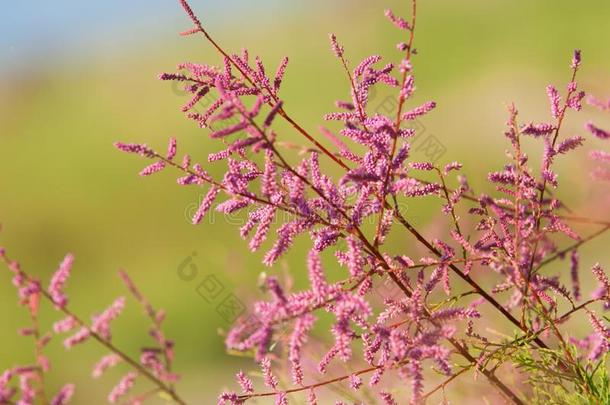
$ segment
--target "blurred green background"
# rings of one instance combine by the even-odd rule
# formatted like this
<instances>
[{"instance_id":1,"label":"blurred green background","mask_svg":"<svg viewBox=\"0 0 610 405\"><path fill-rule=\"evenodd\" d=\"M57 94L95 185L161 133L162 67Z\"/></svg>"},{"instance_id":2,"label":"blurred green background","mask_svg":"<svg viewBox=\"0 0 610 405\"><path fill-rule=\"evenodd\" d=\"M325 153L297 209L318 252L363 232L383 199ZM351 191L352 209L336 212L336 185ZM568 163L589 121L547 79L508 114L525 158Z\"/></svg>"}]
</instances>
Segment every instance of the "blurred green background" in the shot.
<instances>
[{"instance_id":1,"label":"blurred green background","mask_svg":"<svg viewBox=\"0 0 610 405\"><path fill-rule=\"evenodd\" d=\"M177 186L171 170L147 179L136 175L146 162L113 149L114 141L144 142L164 151L168 136L177 136L180 149L203 161L216 146L209 141L206 133L178 111L186 97L173 85L156 80L156 75L184 61L219 63L219 58L200 36L181 38L176 33L191 27L176 1L127 2L111 1L95 6L66 0L45 5L29 2L5 4L0 22L0 195L0 244L30 272L47 280L67 251L77 256L69 286L70 302L82 317L100 310L125 291L115 272L126 268L148 298L168 313L166 331L176 342L176 368L184 376L180 388L192 403L212 404L222 385L232 385L233 370L250 365L225 354L220 331L229 326L195 290L205 275L214 274L245 303L260 296L253 287L261 270L280 275L285 267L302 277L307 243L302 243L275 268L267 269L260 263L262 253L250 254L235 227L219 217L195 227L188 221L204 190ZM563 87L569 77L569 63L573 48L582 48L584 62L579 81L586 90L599 95L610 94L610 55L608 51L610 4L607 0L567 1L438 1L420 1L415 43L418 53L414 60L418 89L416 100L436 100L439 108L423 121L427 131L440 140L447 150L439 162L461 160L474 186L482 183L485 170L500 167L506 147L502 134L507 102L516 101L524 121L549 119L545 89L549 81ZM310 131L316 131L323 114L333 109L333 100L346 97L348 84L328 45L327 34L335 31L353 63L374 52L396 62L400 33L386 22L381 11L390 6L399 14L408 15L407 1L227 1L192 0L193 7L223 46L237 52L243 45L262 57L271 72L284 54L291 58L283 89L286 109ZM99 404L124 370L115 370L99 382L90 381L90 367L103 352L92 343L78 347L66 355L58 338L48 349L54 369L49 386L56 389L63 380L78 382L75 404ZM3 323L0 369L32 361L30 343L14 331L28 323L25 311L18 308L7 271L0 273L0 313ZM591 197L608 198L584 184L588 169L583 151L562 163L560 173L567 186L560 195L577 208L589 209ZM145 321L133 301L128 301L128 310L115 324L115 342L133 354L147 341ZM432 208L424 204L408 208L412 219L422 227L429 226ZM199 271L195 280L188 282L177 276L178 265L190 256ZM585 119L596 114L587 111L568 120L565 134L579 133ZM411 240L397 238L394 246L413 252ZM290 141L300 141L292 131L280 135ZM216 175L222 172L223 162L209 168ZM602 241L588 247L590 253L599 252ZM604 258L598 256L584 259L585 264ZM48 313L44 325L56 318ZM380 94L370 105L381 102Z\"/></svg>"}]
</instances>

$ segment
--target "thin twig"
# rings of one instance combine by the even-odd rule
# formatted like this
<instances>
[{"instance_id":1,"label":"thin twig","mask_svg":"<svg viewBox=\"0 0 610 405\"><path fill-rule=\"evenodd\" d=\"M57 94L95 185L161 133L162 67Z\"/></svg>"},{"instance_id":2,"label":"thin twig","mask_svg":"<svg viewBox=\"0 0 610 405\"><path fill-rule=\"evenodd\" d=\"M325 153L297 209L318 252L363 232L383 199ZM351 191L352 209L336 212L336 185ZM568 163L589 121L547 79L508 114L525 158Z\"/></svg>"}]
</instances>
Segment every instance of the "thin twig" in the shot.
<instances>
[{"instance_id":1,"label":"thin twig","mask_svg":"<svg viewBox=\"0 0 610 405\"><path fill-rule=\"evenodd\" d=\"M186 402L171 388L136 361L109 341L90 328L83 320L68 309L67 306L57 308L67 316L71 317L81 328L85 328L91 337L106 348L111 352L117 355L124 361L132 367L141 375L147 379L155 385L161 390L166 393L177 403L181 405L186 405ZM40 294L48 300L55 307L55 303L50 293L41 287ZM0 259L9 267L11 262L7 255L2 255ZM24 271L20 269L20 273L25 277L28 282L32 282L33 278Z\"/></svg>"}]
</instances>

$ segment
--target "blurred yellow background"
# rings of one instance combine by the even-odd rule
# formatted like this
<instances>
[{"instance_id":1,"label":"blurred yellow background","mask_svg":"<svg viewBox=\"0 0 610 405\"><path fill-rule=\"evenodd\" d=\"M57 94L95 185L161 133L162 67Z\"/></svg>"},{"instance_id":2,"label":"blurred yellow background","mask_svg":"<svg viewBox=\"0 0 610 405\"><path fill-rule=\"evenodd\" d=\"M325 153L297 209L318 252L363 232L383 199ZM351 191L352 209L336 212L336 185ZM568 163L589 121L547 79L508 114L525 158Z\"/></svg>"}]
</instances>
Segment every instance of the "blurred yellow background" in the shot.
<instances>
[{"instance_id":1,"label":"blurred yellow background","mask_svg":"<svg viewBox=\"0 0 610 405\"><path fill-rule=\"evenodd\" d=\"M177 136L179 148L205 163L208 152L218 147L178 110L186 99L175 86L157 80L156 75L184 61L219 63L219 58L201 36L181 38L176 33L191 27L176 1L127 2L109 1L100 10L65 0L49 6L25 2L3 6L0 28L0 194L0 243L25 269L47 281L67 251L75 254L76 260L68 290L72 307L83 317L100 310L125 291L115 272L124 267L151 301L168 312L166 331L176 342L176 368L183 376L181 390L192 403L212 404L224 384L231 385L235 368L251 366L225 354L220 330L229 326L195 290L205 275L214 274L246 303L260 296L253 287L260 272L280 273L283 266L303 276L307 243L302 243L276 268L264 269L261 253L251 254L233 226L218 216L195 227L188 218L204 190L177 186L171 170L147 179L136 174L147 162L118 152L112 145L114 141L143 142L164 151L168 136ZM414 60L418 89L416 100L436 100L439 108L425 119L426 130L435 135L448 150L439 162L462 160L474 186L482 184L484 172L500 166L506 146L502 133L507 102L516 101L524 121L549 119L545 87L550 82L563 86L569 78L569 63L574 47L584 51L580 81L585 89L601 96L610 94L610 55L608 51L610 4L607 0L567 1L459 1L420 1L415 43L418 53ZM217 39L229 50L238 51L243 45L263 57L268 70L274 71L282 56L291 58L282 93L286 108L309 130L316 132L324 113L333 110L333 100L346 97L348 84L328 45L327 34L335 31L353 63L370 54L381 53L386 60L396 61L400 33L386 22L381 11L391 6L397 14L408 15L407 1L227 1L192 0L192 6ZM102 352L95 344L80 345L66 355L58 338L48 349L54 370L50 385L57 389L61 381L77 381L76 404L100 404L121 373L117 369L97 383L90 380L90 368ZM32 361L30 343L15 332L28 323L25 311L18 308L8 272L0 272L0 316L3 321L0 369ZM580 208L593 193L582 184L588 172L584 152L564 162L559 175L566 186L560 196ZM115 324L115 343L133 354L147 341L145 321L131 299L126 312ZM198 269L197 279L187 282L178 277L177 268L189 256ZM590 111L568 121L566 133L578 133ZM431 210L423 206L420 211L408 210L418 224L426 226ZM280 135L293 142L300 139L288 130ZM223 162L212 166L211 173L222 173ZM57 317L48 313L44 325ZM603 241L588 250L595 253Z\"/></svg>"}]
</instances>

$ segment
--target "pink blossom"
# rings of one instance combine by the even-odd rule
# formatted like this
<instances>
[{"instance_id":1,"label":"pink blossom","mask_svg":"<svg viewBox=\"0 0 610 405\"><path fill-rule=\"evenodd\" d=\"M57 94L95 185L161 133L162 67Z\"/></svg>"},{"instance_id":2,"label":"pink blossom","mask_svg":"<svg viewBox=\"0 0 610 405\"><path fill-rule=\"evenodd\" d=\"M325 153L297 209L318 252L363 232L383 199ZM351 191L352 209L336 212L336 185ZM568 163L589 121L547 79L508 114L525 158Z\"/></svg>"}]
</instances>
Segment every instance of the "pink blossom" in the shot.
<instances>
[{"instance_id":1,"label":"pink blossom","mask_svg":"<svg viewBox=\"0 0 610 405\"><path fill-rule=\"evenodd\" d=\"M129 153L133 153L138 154L145 157L154 157L154 152L144 144L132 144L118 142L114 144L116 148L122 151Z\"/></svg>"},{"instance_id":2,"label":"pink blossom","mask_svg":"<svg viewBox=\"0 0 610 405\"><path fill-rule=\"evenodd\" d=\"M53 328L53 329L56 334L63 333L67 332L75 328L78 324L75 319L71 316L67 316L67 317L61 320L54 323Z\"/></svg>"},{"instance_id":3,"label":"pink blossom","mask_svg":"<svg viewBox=\"0 0 610 405\"><path fill-rule=\"evenodd\" d=\"M362 381L360 377L358 375L352 374L349 378L349 385L351 389L356 391L357 390L361 387L362 383Z\"/></svg>"},{"instance_id":4,"label":"pink blossom","mask_svg":"<svg viewBox=\"0 0 610 405\"><path fill-rule=\"evenodd\" d=\"M343 47L338 44L337 39L335 34L330 34L331 47L334 53L337 57L341 58L343 55L344 50Z\"/></svg>"},{"instance_id":5,"label":"pink blossom","mask_svg":"<svg viewBox=\"0 0 610 405\"><path fill-rule=\"evenodd\" d=\"M64 405L69 403L74 393L75 389L75 384L65 384L61 389L57 395L51 400L51 405Z\"/></svg>"},{"instance_id":6,"label":"pink blossom","mask_svg":"<svg viewBox=\"0 0 610 405\"><path fill-rule=\"evenodd\" d=\"M113 367L121 361L121 359L118 355L113 353L105 356L100 359L96 364L93 369L92 374L93 378L98 378L108 369Z\"/></svg>"},{"instance_id":7,"label":"pink blossom","mask_svg":"<svg viewBox=\"0 0 610 405\"><path fill-rule=\"evenodd\" d=\"M197 211L193 217L192 222L194 225L199 224L207 212L211 207L219 192L219 188L212 186L202 201Z\"/></svg>"},{"instance_id":8,"label":"pink blossom","mask_svg":"<svg viewBox=\"0 0 610 405\"><path fill-rule=\"evenodd\" d=\"M87 340L90 336L90 331L87 327L82 327L81 329L71 336L64 340L64 345L66 349L69 349L78 344L82 343Z\"/></svg>"},{"instance_id":9,"label":"pink blossom","mask_svg":"<svg viewBox=\"0 0 610 405\"><path fill-rule=\"evenodd\" d=\"M580 286L578 274L579 260L579 255L577 250L573 250L570 256L570 260L571 264L570 267L570 271L572 283L572 289L575 300L580 300Z\"/></svg>"},{"instance_id":10,"label":"pink blossom","mask_svg":"<svg viewBox=\"0 0 610 405\"><path fill-rule=\"evenodd\" d=\"M552 85L548 85L547 88L547 93L551 107L551 113L554 118L558 118L560 114L560 103L561 99L559 94L556 88Z\"/></svg>"},{"instance_id":11,"label":"pink blossom","mask_svg":"<svg viewBox=\"0 0 610 405\"><path fill-rule=\"evenodd\" d=\"M395 16L391 10L387 9L386 11L385 9L385 15L394 25L400 29L405 30L410 30L411 28L409 23L402 18L400 17Z\"/></svg>"},{"instance_id":12,"label":"pink blossom","mask_svg":"<svg viewBox=\"0 0 610 405\"><path fill-rule=\"evenodd\" d=\"M600 128L596 126L593 122L590 121L586 123L585 128L592 134L596 137L603 140L610 139L610 132Z\"/></svg>"},{"instance_id":13,"label":"pink blossom","mask_svg":"<svg viewBox=\"0 0 610 405\"><path fill-rule=\"evenodd\" d=\"M119 297L104 311L101 314L94 317L91 329L95 332L100 335L104 338L109 340L111 337L110 326L110 322L118 317L122 311L125 305L125 297Z\"/></svg>"},{"instance_id":14,"label":"pink blossom","mask_svg":"<svg viewBox=\"0 0 610 405\"><path fill-rule=\"evenodd\" d=\"M379 394L384 402L385 405L398 405L398 404L390 393L382 391L380 394Z\"/></svg>"},{"instance_id":15,"label":"pink blossom","mask_svg":"<svg viewBox=\"0 0 610 405\"><path fill-rule=\"evenodd\" d=\"M140 175L141 176L148 176L161 171L165 168L165 162L162 161L158 161L148 166L141 170Z\"/></svg>"},{"instance_id":16,"label":"pink blossom","mask_svg":"<svg viewBox=\"0 0 610 405\"><path fill-rule=\"evenodd\" d=\"M70 272L74 261L74 257L71 253L65 256L58 269L54 274L50 282L49 289L49 293L57 307L64 308L68 300L63 290L70 275Z\"/></svg>"},{"instance_id":17,"label":"pink blossom","mask_svg":"<svg viewBox=\"0 0 610 405\"><path fill-rule=\"evenodd\" d=\"M292 367L292 376L294 384L301 384L303 381L303 371L301 361L301 352L304 345L307 341L309 332L313 326L316 319L313 315L307 314L298 318L295 324L294 329L290 337L289 346L289 353L288 357Z\"/></svg>"},{"instance_id":18,"label":"pink blossom","mask_svg":"<svg viewBox=\"0 0 610 405\"><path fill-rule=\"evenodd\" d=\"M526 125L520 130L525 134L530 135L538 137L538 136L542 136L550 134L555 130L555 125L548 123L542 123L538 124L530 123Z\"/></svg>"},{"instance_id":19,"label":"pink blossom","mask_svg":"<svg viewBox=\"0 0 610 405\"><path fill-rule=\"evenodd\" d=\"M240 370L237 374L236 377L239 384L244 394L250 394L254 392L253 384L250 378L247 377L244 372Z\"/></svg>"},{"instance_id":20,"label":"pink blossom","mask_svg":"<svg viewBox=\"0 0 610 405\"><path fill-rule=\"evenodd\" d=\"M574 51L573 56L571 64L571 68L575 70L579 68L581 63L581 50L577 49L575 50Z\"/></svg>"},{"instance_id":21,"label":"pink blossom","mask_svg":"<svg viewBox=\"0 0 610 405\"><path fill-rule=\"evenodd\" d=\"M403 120L413 120L417 118L426 114L436 107L436 103L432 101L424 104L418 107L403 114L402 117Z\"/></svg>"},{"instance_id":22,"label":"pink blossom","mask_svg":"<svg viewBox=\"0 0 610 405\"><path fill-rule=\"evenodd\" d=\"M112 390L108 396L108 401L111 403L116 403L120 398L128 393L132 388L138 375L134 372L130 372L123 377L120 381Z\"/></svg>"},{"instance_id":23,"label":"pink blossom","mask_svg":"<svg viewBox=\"0 0 610 405\"><path fill-rule=\"evenodd\" d=\"M272 374L271 367L271 363L270 358L266 357L261 360L260 365L264 380L265 385L270 388L276 390L278 385L278 381L276 377Z\"/></svg>"}]
</instances>

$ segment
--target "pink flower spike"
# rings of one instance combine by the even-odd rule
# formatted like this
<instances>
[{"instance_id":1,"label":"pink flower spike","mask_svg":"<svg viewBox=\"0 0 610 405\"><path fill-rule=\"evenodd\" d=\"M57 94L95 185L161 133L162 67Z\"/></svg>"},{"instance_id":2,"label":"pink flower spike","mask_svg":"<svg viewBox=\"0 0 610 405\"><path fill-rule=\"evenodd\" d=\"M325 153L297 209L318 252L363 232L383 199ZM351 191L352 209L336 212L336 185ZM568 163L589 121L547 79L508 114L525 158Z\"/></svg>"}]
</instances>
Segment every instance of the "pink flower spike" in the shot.
<instances>
[{"instance_id":1,"label":"pink flower spike","mask_svg":"<svg viewBox=\"0 0 610 405\"><path fill-rule=\"evenodd\" d=\"M606 100L607 101L600 100L595 97L591 95L586 100L587 104L588 104L597 108L603 111L610 111L610 99Z\"/></svg>"},{"instance_id":2,"label":"pink flower spike","mask_svg":"<svg viewBox=\"0 0 610 405\"><path fill-rule=\"evenodd\" d=\"M324 297L328 289L328 285L325 278L324 273L319 255L319 252L315 249L311 249L308 258L308 262L309 278L312 290L317 296Z\"/></svg>"},{"instance_id":3,"label":"pink flower spike","mask_svg":"<svg viewBox=\"0 0 610 405\"><path fill-rule=\"evenodd\" d=\"M610 181L610 169L602 167L596 167L591 173L591 177L596 180L603 181Z\"/></svg>"},{"instance_id":4,"label":"pink flower spike","mask_svg":"<svg viewBox=\"0 0 610 405\"><path fill-rule=\"evenodd\" d=\"M116 148L124 152L138 154L142 156L152 158L156 154L149 148L144 144L138 144L130 143L132 144L126 143L116 142L114 145Z\"/></svg>"},{"instance_id":5,"label":"pink flower spike","mask_svg":"<svg viewBox=\"0 0 610 405\"><path fill-rule=\"evenodd\" d=\"M139 175L142 176L148 176L161 171L166 167L165 162L161 161L158 161L146 167L140 171Z\"/></svg>"},{"instance_id":6,"label":"pink flower spike","mask_svg":"<svg viewBox=\"0 0 610 405\"><path fill-rule=\"evenodd\" d=\"M547 135L552 133L555 129L554 125L549 123L545 123L537 124L531 123L524 126L521 130L523 134L530 135L535 137Z\"/></svg>"},{"instance_id":7,"label":"pink flower spike","mask_svg":"<svg viewBox=\"0 0 610 405\"><path fill-rule=\"evenodd\" d=\"M379 393L381 394L380 395L383 400L385 405L398 405L398 404L390 393L388 393L383 391Z\"/></svg>"},{"instance_id":8,"label":"pink flower spike","mask_svg":"<svg viewBox=\"0 0 610 405\"><path fill-rule=\"evenodd\" d=\"M290 337L289 344L289 352L288 357L292 367L292 372L293 382L298 385L302 384L304 375L303 374L303 370L301 362L301 351L308 339L308 333L314 325L316 318L310 314L306 314L305 316L299 317L295 323L294 329Z\"/></svg>"},{"instance_id":9,"label":"pink flower spike","mask_svg":"<svg viewBox=\"0 0 610 405\"><path fill-rule=\"evenodd\" d=\"M597 279L599 284L598 289L594 292L593 297L595 299L605 298L610 303L610 281L602 268L598 262L592 268L592 272Z\"/></svg>"},{"instance_id":10,"label":"pink flower spike","mask_svg":"<svg viewBox=\"0 0 610 405\"><path fill-rule=\"evenodd\" d=\"M61 389L57 395L51 400L51 405L63 405L68 404L74 393L75 389L75 384L65 384Z\"/></svg>"},{"instance_id":11,"label":"pink flower spike","mask_svg":"<svg viewBox=\"0 0 610 405\"><path fill-rule=\"evenodd\" d=\"M577 250L573 250L570 257L570 271L572 283L572 288L574 299L578 301L581 297L580 290L579 275L578 271L579 263L579 255Z\"/></svg>"},{"instance_id":12,"label":"pink flower spike","mask_svg":"<svg viewBox=\"0 0 610 405\"><path fill-rule=\"evenodd\" d=\"M406 100L407 99L412 95L415 90L414 77L413 75L408 75L401 90L399 94L399 98L402 100Z\"/></svg>"},{"instance_id":13,"label":"pink flower spike","mask_svg":"<svg viewBox=\"0 0 610 405\"><path fill-rule=\"evenodd\" d=\"M312 388L308 390L307 399L308 402L306 403L309 405L317 405L317 398L315 392L313 388Z\"/></svg>"},{"instance_id":14,"label":"pink flower spike","mask_svg":"<svg viewBox=\"0 0 610 405\"><path fill-rule=\"evenodd\" d=\"M58 308L64 308L68 300L63 291L64 286L70 275L70 273L74 260L74 256L71 254L67 254L61 263L58 269L54 274L50 282L49 289L49 293L55 304Z\"/></svg>"},{"instance_id":15,"label":"pink flower spike","mask_svg":"<svg viewBox=\"0 0 610 405\"><path fill-rule=\"evenodd\" d=\"M246 376L246 374L241 370L237 373L236 377L239 384L242 389L243 394L252 394L254 391L252 380Z\"/></svg>"},{"instance_id":16,"label":"pink flower spike","mask_svg":"<svg viewBox=\"0 0 610 405\"><path fill-rule=\"evenodd\" d=\"M284 57L281 62L279 66L275 75L274 82L274 90L277 92L280 88L289 60L288 57Z\"/></svg>"},{"instance_id":17,"label":"pink flower spike","mask_svg":"<svg viewBox=\"0 0 610 405\"><path fill-rule=\"evenodd\" d=\"M604 140L610 139L610 132L602 129L593 124L591 121L590 121L585 124L585 128L592 134L598 138Z\"/></svg>"},{"instance_id":18,"label":"pink flower spike","mask_svg":"<svg viewBox=\"0 0 610 405\"><path fill-rule=\"evenodd\" d=\"M610 340L610 332L605 326L601 320L596 316L594 312L587 310L588 314L589 314L589 318L594 330L601 338L606 340Z\"/></svg>"},{"instance_id":19,"label":"pink flower spike","mask_svg":"<svg viewBox=\"0 0 610 405\"><path fill-rule=\"evenodd\" d=\"M585 140L583 137L579 136L575 136L568 138L561 142L556 148L557 152L563 154L569 151L577 148L582 145Z\"/></svg>"},{"instance_id":20,"label":"pink flower spike","mask_svg":"<svg viewBox=\"0 0 610 405\"><path fill-rule=\"evenodd\" d=\"M270 388L276 390L278 385L278 381L276 377L272 374L271 367L271 362L268 357L264 357L261 361L260 365L264 380L265 385Z\"/></svg>"},{"instance_id":21,"label":"pink flower spike","mask_svg":"<svg viewBox=\"0 0 610 405\"><path fill-rule=\"evenodd\" d=\"M88 328L84 327L83 326L80 330L73 335L64 340L64 345L66 349L69 349L78 344L85 342L90 336L90 332Z\"/></svg>"},{"instance_id":22,"label":"pink flower spike","mask_svg":"<svg viewBox=\"0 0 610 405\"><path fill-rule=\"evenodd\" d=\"M94 317L91 329L98 334L109 341L111 337L110 326L110 322L118 317L121 313L124 308L125 304L125 297L119 297L103 312L99 315Z\"/></svg>"},{"instance_id":23,"label":"pink flower spike","mask_svg":"<svg viewBox=\"0 0 610 405\"><path fill-rule=\"evenodd\" d=\"M331 34L330 37L331 47L334 53L337 57L342 58L343 56L344 51L343 47L338 44L337 39L335 34Z\"/></svg>"},{"instance_id":24,"label":"pink flower spike","mask_svg":"<svg viewBox=\"0 0 610 405\"><path fill-rule=\"evenodd\" d=\"M436 102L432 101L428 102L427 102L420 106L403 114L402 117L403 120L413 120L417 118L426 114L436 107Z\"/></svg>"},{"instance_id":25,"label":"pink flower spike","mask_svg":"<svg viewBox=\"0 0 610 405\"><path fill-rule=\"evenodd\" d=\"M605 162L610 162L610 152L608 152L600 150L594 150L589 153L589 157L594 160Z\"/></svg>"},{"instance_id":26,"label":"pink flower spike","mask_svg":"<svg viewBox=\"0 0 610 405\"><path fill-rule=\"evenodd\" d=\"M279 392L276 394L275 401L275 405L288 405L287 396L288 395L284 392Z\"/></svg>"},{"instance_id":27,"label":"pink flower spike","mask_svg":"<svg viewBox=\"0 0 610 405\"><path fill-rule=\"evenodd\" d=\"M354 374L351 374L349 378L349 385L351 389L355 391L359 389L360 388L362 384L362 380L358 375Z\"/></svg>"},{"instance_id":28,"label":"pink flower spike","mask_svg":"<svg viewBox=\"0 0 610 405\"><path fill-rule=\"evenodd\" d=\"M560 104L561 98L556 88L552 85L548 85L547 88L547 93L551 107L551 111L552 115L554 118L558 118L560 114Z\"/></svg>"},{"instance_id":29,"label":"pink flower spike","mask_svg":"<svg viewBox=\"0 0 610 405\"><path fill-rule=\"evenodd\" d=\"M571 67L573 70L577 70L580 66L581 62L581 50L577 49L575 49L573 55L572 61L571 63Z\"/></svg>"},{"instance_id":30,"label":"pink flower spike","mask_svg":"<svg viewBox=\"0 0 610 405\"><path fill-rule=\"evenodd\" d=\"M119 399L121 397L127 394L131 390L138 375L134 372L130 372L122 378L120 382L116 385L110 393L107 400L111 403L116 403Z\"/></svg>"},{"instance_id":31,"label":"pink flower spike","mask_svg":"<svg viewBox=\"0 0 610 405\"><path fill-rule=\"evenodd\" d=\"M462 164L455 161L454 162L447 164L444 168L444 174L447 175L450 171L455 170L459 170L462 168Z\"/></svg>"},{"instance_id":32,"label":"pink flower spike","mask_svg":"<svg viewBox=\"0 0 610 405\"><path fill-rule=\"evenodd\" d=\"M400 17L395 16L391 10L387 9L384 13L387 18L398 28L404 30L411 30L411 26L410 25L407 21Z\"/></svg>"},{"instance_id":33,"label":"pink flower spike","mask_svg":"<svg viewBox=\"0 0 610 405\"><path fill-rule=\"evenodd\" d=\"M434 170L434 167L432 163L428 162L412 162L408 165L412 168L418 170L427 171Z\"/></svg>"},{"instance_id":34,"label":"pink flower spike","mask_svg":"<svg viewBox=\"0 0 610 405\"><path fill-rule=\"evenodd\" d=\"M186 153L183 157L181 165L182 168L186 170L187 169L190 167L191 159L190 161L190 156L187 154Z\"/></svg>"},{"instance_id":35,"label":"pink flower spike","mask_svg":"<svg viewBox=\"0 0 610 405\"><path fill-rule=\"evenodd\" d=\"M568 107L576 111L580 111L582 108L582 100L585 96L585 92L584 91L580 91L568 99L567 104Z\"/></svg>"},{"instance_id":36,"label":"pink flower spike","mask_svg":"<svg viewBox=\"0 0 610 405\"><path fill-rule=\"evenodd\" d=\"M240 405L242 402L239 401L239 396L234 392L224 392L219 395L217 404L220 405L226 405L227 401L232 405Z\"/></svg>"},{"instance_id":37,"label":"pink flower spike","mask_svg":"<svg viewBox=\"0 0 610 405\"><path fill-rule=\"evenodd\" d=\"M168 143L168 147L166 157L168 160L172 160L176 155L177 149L177 142L175 138L171 136Z\"/></svg>"},{"instance_id":38,"label":"pink flower spike","mask_svg":"<svg viewBox=\"0 0 610 405\"><path fill-rule=\"evenodd\" d=\"M113 353L105 356L100 359L96 364L92 372L92 378L98 378L108 369L113 367L118 364L122 360L119 356Z\"/></svg>"},{"instance_id":39,"label":"pink flower spike","mask_svg":"<svg viewBox=\"0 0 610 405\"><path fill-rule=\"evenodd\" d=\"M277 114L282 108L283 104L283 103L280 99L273 107L267 116L264 122L264 127L267 128L271 125Z\"/></svg>"},{"instance_id":40,"label":"pink flower spike","mask_svg":"<svg viewBox=\"0 0 610 405\"><path fill-rule=\"evenodd\" d=\"M363 60L354 70L354 75L355 77L359 77L361 76L369 69L375 64L381 60L381 56L377 55L371 55Z\"/></svg>"},{"instance_id":41,"label":"pink flower spike","mask_svg":"<svg viewBox=\"0 0 610 405\"><path fill-rule=\"evenodd\" d=\"M68 317L54 323L53 328L53 329L56 334L63 333L67 332L73 329L78 325L76 321L72 316L68 316Z\"/></svg>"},{"instance_id":42,"label":"pink flower spike","mask_svg":"<svg viewBox=\"0 0 610 405\"><path fill-rule=\"evenodd\" d=\"M362 247L359 241L353 236L349 236L347 239L348 249L348 261L347 263L350 274L353 277L358 277L364 272L363 268L362 251Z\"/></svg>"},{"instance_id":43,"label":"pink flower spike","mask_svg":"<svg viewBox=\"0 0 610 405\"><path fill-rule=\"evenodd\" d=\"M199 224L205 215L209 210L216 198L220 190L217 186L212 186L202 201L197 211L193 217L192 222L195 225Z\"/></svg>"}]
</instances>

